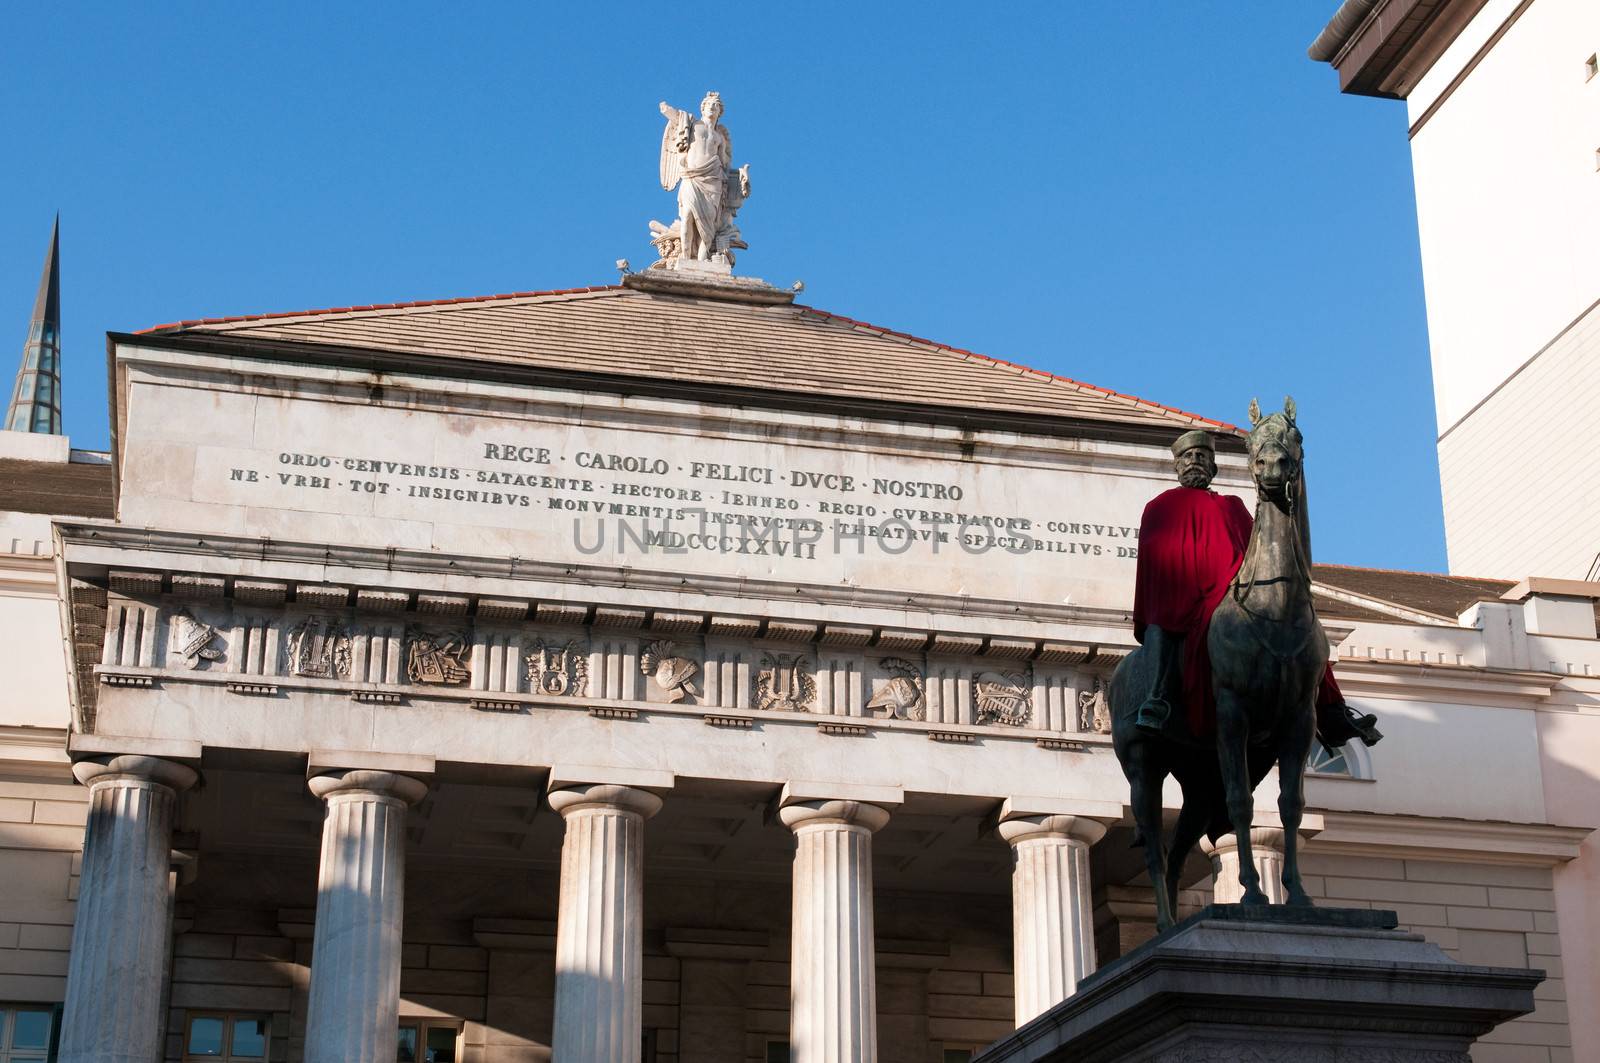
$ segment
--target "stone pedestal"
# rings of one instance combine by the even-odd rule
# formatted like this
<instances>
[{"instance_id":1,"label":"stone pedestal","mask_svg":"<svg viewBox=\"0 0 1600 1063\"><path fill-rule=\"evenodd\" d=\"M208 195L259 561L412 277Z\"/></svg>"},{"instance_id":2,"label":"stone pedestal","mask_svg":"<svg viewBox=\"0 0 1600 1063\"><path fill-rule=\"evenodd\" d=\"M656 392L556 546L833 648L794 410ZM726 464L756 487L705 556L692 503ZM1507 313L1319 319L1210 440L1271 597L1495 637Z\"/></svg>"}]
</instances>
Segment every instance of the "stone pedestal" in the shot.
<instances>
[{"instance_id":1,"label":"stone pedestal","mask_svg":"<svg viewBox=\"0 0 1600 1063\"><path fill-rule=\"evenodd\" d=\"M636 1063L641 1051L643 978L643 824L663 806L661 798L644 789L612 784L586 784L552 790L549 804L566 819L562 849L556 957L553 1057L570 1063Z\"/></svg>"},{"instance_id":2,"label":"stone pedestal","mask_svg":"<svg viewBox=\"0 0 1600 1063\"><path fill-rule=\"evenodd\" d=\"M169 948L172 916L171 837L177 794L197 781L196 771L179 763L147 756L119 755L80 761L72 769L77 780L91 789L77 912L74 925L58 1059L66 1063L147 1063L160 1057L164 971Z\"/></svg>"},{"instance_id":3,"label":"stone pedestal","mask_svg":"<svg viewBox=\"0 0 1600 1063\"><path fill-rule=\"evenodd\" d=\"M874 926L870 836L888 822L891 812L879 805L850 800L803 800L783 805L778 815L798 838L793 867L790 1057L793 1063L872 1063L877 1056Z\"/></svg>"},{"instance_id":4,"label":"stone pedestal","mask_svg":"<svg viewBox=\"0 0 1600 1063\"><path fill-rule=\"evenodd\" d=\"M1073 994L1080 980L1094 971L1096 963L1089 868L1089 847L1107 832L1103 822L1072 815L1022 815L1000 821L998 831L1013 849L1014 1002L1016 1022L1019 1026Z\"/></svg>"},{"instance_id":5,"label":"stone pedestal","mask_svg":"<svg viewBox=\"0 0 1600 1063\"><path fill-rule=\"evenodd\" d=\"M1370 1063L1391 1060L1415 1063L1468 1063L1472 1043L1500 1023L1534 1010L1533 989L1545 977L1542 971L1468 966L1455 962L1421 936L1395 930L1395 914L1387 911L1214 905L1081 982L1078 993L979 1054L973 1063L1195 1063L1250 1060L1254 1063Z\"/></svg>"},{"instance_id":6,"label":"stone pedestal","mask_svg":"<svg viewBox=\"0 0 1600 1063\"><path fill-rule=\"evenodd\" d=\"M407 809L426 794L427 783L408 776L380 770L342 770L317 775L308 781L311 791L326 802L314 932L304 1056L306 1063L388 1063L396 1052L405 873L404 862Z\"/></svg>"}]
</instances>

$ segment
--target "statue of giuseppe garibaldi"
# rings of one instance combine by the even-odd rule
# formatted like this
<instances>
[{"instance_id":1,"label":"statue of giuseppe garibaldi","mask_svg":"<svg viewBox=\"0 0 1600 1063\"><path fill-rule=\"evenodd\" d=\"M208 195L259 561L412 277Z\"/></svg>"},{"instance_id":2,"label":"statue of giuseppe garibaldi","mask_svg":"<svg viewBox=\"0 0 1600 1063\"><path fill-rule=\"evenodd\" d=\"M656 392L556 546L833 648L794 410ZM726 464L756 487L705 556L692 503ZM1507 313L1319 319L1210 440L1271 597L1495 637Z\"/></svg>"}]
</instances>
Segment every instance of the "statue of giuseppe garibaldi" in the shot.
<instances>
[{"instance_id":1,"label":"statue of giuseppe garibaldi","mask_svg":"<svg viewBox=\"0 0 1600 1063\"><path fill-rule=\"evenodd\" d=\"M1182 732L1201 739L1216 730L1207 635L1211 617L1240 565L1252 531L1253 519L1241 500L1209 490L1217 469L1212 438L1203 430L1185 432L1171 446L1179 486L1163 492L1146 505L1141 521L1134 608L1135 637L1156 660L1153 685L1138 708L1137 727L1152 733ZM1316 702L1316 731L1321 743L1332 750L1360 737L1369 746L1381 739L1374 715L1358 715L1345 703L1330 666L1324 671Z\"/></svg>"}]
</instances>

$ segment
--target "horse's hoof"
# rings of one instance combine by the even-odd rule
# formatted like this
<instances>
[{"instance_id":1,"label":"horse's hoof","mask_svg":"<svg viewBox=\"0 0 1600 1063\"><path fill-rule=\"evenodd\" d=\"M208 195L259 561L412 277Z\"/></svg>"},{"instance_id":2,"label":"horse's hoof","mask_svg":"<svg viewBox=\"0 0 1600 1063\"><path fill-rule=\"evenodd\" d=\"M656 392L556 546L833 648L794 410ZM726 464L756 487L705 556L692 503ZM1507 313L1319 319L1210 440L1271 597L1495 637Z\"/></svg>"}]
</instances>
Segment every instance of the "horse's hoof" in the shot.
<instances>
[{"instance_id":1,"label":"horse's hoof","mask_svg":"<svg viewBox=\"0 0 1600 1063\"><path fill-rule=\"evenodd\" d=\"M1314 907L1314 903L1311 897L1301 889L1290 889L1285 903L1289 906L1296 907Z\"/></svg>"},{"instance_id":2,"label":"horse's hoof","mask_svg":"<svg viewBox=\"0 0 1600 1063\"><path fill-rule=\"evenodd\" d=\"M1267 895L1258 888L1253 887L1246 890L1239 903L1248 906L1267 906L1271 904Z\"/></svg>"}]
</instances>

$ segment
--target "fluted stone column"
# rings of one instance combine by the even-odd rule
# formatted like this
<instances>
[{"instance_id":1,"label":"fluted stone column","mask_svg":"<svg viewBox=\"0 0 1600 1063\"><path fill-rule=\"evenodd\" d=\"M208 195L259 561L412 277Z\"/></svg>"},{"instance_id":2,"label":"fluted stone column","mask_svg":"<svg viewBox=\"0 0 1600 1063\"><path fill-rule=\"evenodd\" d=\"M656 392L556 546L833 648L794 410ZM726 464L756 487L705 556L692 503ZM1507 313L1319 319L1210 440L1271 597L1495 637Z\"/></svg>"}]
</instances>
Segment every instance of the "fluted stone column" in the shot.
<instances>
[{"instance_id":1,"label":"fluted stone column","mask_svg":"<svg viewBox=\"0 0 1600 1063\"><path fill-rule=\"evenodd\" d=\"M74 776L91 791L58 1058L64 1063L148 1063L161 1057L163 971L171 932L171 836L178 793L195 783L198 773L183 764L148 756L114 755L80 761L73 766Z\"/></svg>"},{"instance_id":2,"label":"fluted stone column","mask_svg":"<svg viewBox=\"0 0 1600 1063\"><path fill-rule=\"evenodd\" d=\"M1282 904L1287 899L1282 881L1285 833L1282 828L1256 827L1250 833L1253 861L1260 877L1260 887L1272 904ZM1218 839L1215 844L1204 838L1200 842L1201 849L1211 861L1213 870L1213 903L1226 904L1240 903L1244 892L1239 880L1240 863L1236 836L1231 832Z\"/></svg>"},{"instance_id":3,"label":"fluted stone column","mask_svg":"<svg viewBox=\"0 0 1600 1063\"><path fill-rule=\"evenodd\" d=\"M1020 1026L1073 994L1080 980L1094 971L1096 964L1088 848L1106 834L1105 823L1071 814L1013 815L1000 821L998 831L1012 848L1013 863L1014 1003L1016 1024Z\"/></svg>"},{"instance_id":4,"label":"fluted stone column","mask_svg":"<svg viewBox=\"0 0 1600 1063\"><path fill-rule=\"evenodd\" d=\"M637 1063L641 1054L643 978L643 825L662 805L662 799L647 790L623 785L597 783L563 787L549 793L550 804L564 819L556 951L556 987L552 1057L565 1063Z\"/></svg>"},{"instance_id":5,"label":"fluted stone column","mask_svg":"<svg viewBox=\"0 0 1600 1063\"><path fill-rule=\"evenodd\" d=\"M427 783L409 776L381 770L351 769L318 774L307 781L311 791L326 802L313 943L304 1055L305 1063L391 1063L396 1050L404 893L404 864L407 809L426 795Z\"/></svg>"},{"instance_id":6,"label":"fluted stone column","mask_svg":"<svg viewBox=\"0 0 1600 1063\"><path fill-rule=\"evenodd\" d=\"M874 921L870 838L891 818L888 808L855 800L801 800L780 807L780 820L796 834L797 844L793 867L790 1058L795 1063L873 1063L877 1058Z\"/></svg>"}]
</instances>

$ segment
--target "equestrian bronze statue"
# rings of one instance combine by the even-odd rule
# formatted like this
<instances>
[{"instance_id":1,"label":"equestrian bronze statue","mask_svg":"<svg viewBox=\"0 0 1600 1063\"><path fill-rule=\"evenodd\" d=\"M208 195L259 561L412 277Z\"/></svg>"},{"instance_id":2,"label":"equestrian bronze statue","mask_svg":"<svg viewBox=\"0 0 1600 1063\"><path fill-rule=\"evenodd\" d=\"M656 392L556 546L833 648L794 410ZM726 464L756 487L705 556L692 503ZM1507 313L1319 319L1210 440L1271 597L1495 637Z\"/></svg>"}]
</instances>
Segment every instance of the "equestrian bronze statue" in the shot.
<instances>
[{"instance_id":1,"label":"equestrian bronze statue","mask_svg":"<svg viewBox=\"0 0 1600 1063\"><path fill-rule=\"evenodd\" d=\"M1281 412L1263 417L1252 400L1248 459L1258 494L1254 520L1239 500L1208 489L1216 471L1213 441L1203 430L1186 433L1171 446L1180 483L1151 501L1142 517L1134 618L1139 647L1118 666L1109 685L1114 747L1130 785L1132 809L1156 896L1159 929L1173 926L1182 865L1203 834L1215 841L1231 830L1237 834L1243 904L1266 904L1250 847L1254 789L1275 765L1279 768L1280 810L1285 836L1283 882L1288 904L1309 905L1298 870L1297 831L1304 810L1303 777L1314 736L1332 749L1358 738L1370 746L1382 738L1371 715L1358 715L1346 705L1328 663L1329 649L1312 602L1310 543L1301 437L1292 398ZM1163 845L1162 786L1169 775L1177 780L1184 797L1170 844Z\"/></svg>"}]
</instances>

